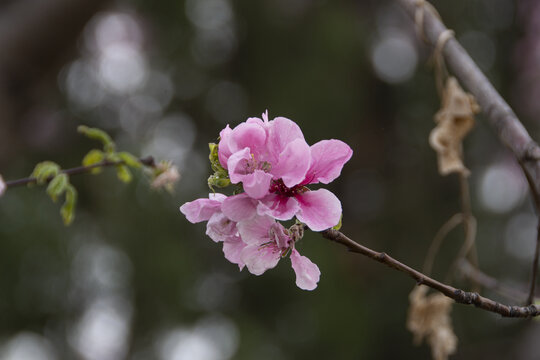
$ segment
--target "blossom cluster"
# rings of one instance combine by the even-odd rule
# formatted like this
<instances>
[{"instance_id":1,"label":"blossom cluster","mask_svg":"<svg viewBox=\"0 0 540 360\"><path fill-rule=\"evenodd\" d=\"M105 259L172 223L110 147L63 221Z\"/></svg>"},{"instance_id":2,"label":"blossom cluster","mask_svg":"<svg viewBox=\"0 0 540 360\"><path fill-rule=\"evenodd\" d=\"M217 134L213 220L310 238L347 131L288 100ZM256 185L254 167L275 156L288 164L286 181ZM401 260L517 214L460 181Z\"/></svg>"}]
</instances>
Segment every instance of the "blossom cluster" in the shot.
<instances>
[{"instance_id":1,"label":"blossom cluster","mask_svg":"<svg viewBox=\"0 0 540 360\"><path fill-rule=\"evenodd\" d=\"M233 183L241 189L240 193L229 196L219 193L211 193L208 198L198 199L180 206L180 210L191 223L207 221L207 235L216 242L222 242L225 258L238 265L241 271L245 266L252 274L259 275L276 266L280 259L290 254L291 263L296 276L296 285L302 289L309 290L315 289L321 275L318 267L306 257L299 254L294 245L302 237L304 225L314 231L321 231L335 226L340 222L342 209L339 199L327 189L310 190L307 185L320 183L327 184L339 176L344 165L352 156L351 147L339 140L323 140L311 146L305 141L302 131L296 123L284 117L278 117L269 121L267 112L260 118L251 118L231 129L228 125L221 131L219 144L210 144L211 151L210 158L214 174L209 179L209 185L221 187ZM288 229L279 222L293 219L297 218L297 224Z\"/></svg>"}]
</instances>

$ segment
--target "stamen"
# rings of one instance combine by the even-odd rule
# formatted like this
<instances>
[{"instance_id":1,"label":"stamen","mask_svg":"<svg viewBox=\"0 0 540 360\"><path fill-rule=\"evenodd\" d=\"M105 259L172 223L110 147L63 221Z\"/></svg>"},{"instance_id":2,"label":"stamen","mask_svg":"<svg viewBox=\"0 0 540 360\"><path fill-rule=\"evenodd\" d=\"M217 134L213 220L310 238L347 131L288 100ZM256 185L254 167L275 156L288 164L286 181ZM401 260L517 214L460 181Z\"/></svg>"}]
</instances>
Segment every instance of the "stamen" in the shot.
<instances>
[{"instance_id":1,"label":"stamen","mask_svg":"<svg viewBox=\"0 0 540 360\"><path fill-rule=\"evenodd\" d=\"M281 258L283 258L287 256L290 252L291 248L289 247L290 248L283 249L281 252Z\"/></svg>"},{"instance_id":2,"label":"stamen","mask_svg":"<svg viewBox=\"0 0 540 360\"><path fill-rule=\"evenodd\" d=\"M271 185L270 188L270 192L278 194L283 196L290 197L309 191L309 190L310 189L305 186L301 185L296 185L292 188L288 188L284 183L282 179L277 179L279 180L273 180Z\"/></svg>"}]
</instances>

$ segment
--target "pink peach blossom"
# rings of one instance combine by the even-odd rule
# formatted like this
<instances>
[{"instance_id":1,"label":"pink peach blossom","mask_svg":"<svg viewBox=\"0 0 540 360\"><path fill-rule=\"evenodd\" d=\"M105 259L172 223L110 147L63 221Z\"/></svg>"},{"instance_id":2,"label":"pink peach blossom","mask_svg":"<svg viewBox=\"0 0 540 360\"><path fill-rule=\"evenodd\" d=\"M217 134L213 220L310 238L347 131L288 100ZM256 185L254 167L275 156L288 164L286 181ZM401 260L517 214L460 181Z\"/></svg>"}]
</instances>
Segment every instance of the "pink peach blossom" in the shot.
<instances>
[{"instance_id":1,"label":"pink peach blossom","mask_svg":"<svg viewBox=\"0 0 540 360\"><path fill-rule=\"evenodd\" d=\"M254 199L259 199L268 194L272 180L281 179L288 186L293 186L299 183L304 179L309 168L311 158L309 145L305 141L303 134L297 124L287 118L279 117L269 121L266 112L261 118L251 118L232 129L228 126L220 132L218 157L222 166L229 171L229 177L233 184L242 183L245 192Z\"/></svg>"},{"instance_id":2,"label":"pink peach blossom","mask_svg":"<svg viewBox=\"0 0 540 360\"><path fill-rule=\"evenodd\" d=\"M286 256L290 252L292 267L296 275L296 283L299 288L306 290L311 290L315 289L320 278L320 272L317 266L313 263L305 256L301 256L295 248L295 244L288 231L279 223L269 216L256 216L248 220L244 221L238 223L238 229L242 239L247 245L241 252L241 259L251 273L255 275L261 275L267 270L275 267L281 258Z\"/></svg>"},{"instance_id":3,"label":"pink peach blossom","mask_svg":"<svg viewBox=\"0 0 540 360\"><path fill-rule=\"evenodd\" d=\"M210 194L208 199L202 198L183 204L180 208L180 210L190 222L195 223L207 221L207 228L206 233L214 242L223 242L223 251L226 259L233 263L237 264L242 271L244 264L241 259L240 254L242 250L246 245L239 236L236 222L225 216L222 211L222 203L227 197L222 194L217 193L215 194Z\"/></svg>"}]
</instances>

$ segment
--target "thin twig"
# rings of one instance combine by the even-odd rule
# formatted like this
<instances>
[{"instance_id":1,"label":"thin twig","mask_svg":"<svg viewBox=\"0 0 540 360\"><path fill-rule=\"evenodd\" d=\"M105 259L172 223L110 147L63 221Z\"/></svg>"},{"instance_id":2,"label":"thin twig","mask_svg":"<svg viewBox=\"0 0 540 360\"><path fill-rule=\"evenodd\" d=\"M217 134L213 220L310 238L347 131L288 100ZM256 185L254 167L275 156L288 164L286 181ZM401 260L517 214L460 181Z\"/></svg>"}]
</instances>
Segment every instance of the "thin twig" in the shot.
<instances>
[{"instance_id":1,"label":"thin twig","mask_svg":"<svg viewBox=\"0 0 540 360\"><path fill-rule=\"evenodd\" d=\"M484 288L488 289L514 301L520 301L528 295L526 292L503 284L496 279L486 274L474 266L468 261L466 259L462 259L458 266L459 272L466 278L480 284Z\"/></svg>"},{"instance_id":2,"label":"thin twig","mask_svg":"<svg viewBox=\"0 0 540 360\"><path fill-rule=\"evenodd\" d=\"M469 92L475 96L490 125L494 128L499 138L514 154L517 159L526 162L530 161L535 168L534 182L540 190L540 148L537 143L533 141L529 134L510 107L501 96L456 39L452 37L447 41L442 49L442 54L449 68ZM437 15L433 11L431 6L422 5L422 32L430 44L434 47L442 32L448 30ZM405 10L413 21L421 3L416 0L396 0Z\"/></svg>"},{"instance_id":3,"label":"thin twig","mask_svg":"<svg viewBox=\"0 0 540 360\"><path fill-rule=\"evenodd\" d=\"M532 272L530 286L529 295L527 298L527 304L531 304L534 302L534 298L537 274L538 270L538 265L540 253L540 217L537 227L537 235L536 242L535 251L532 268Z\"/></svg>"},{"instance_id":4,"label":"thin twig","mask_svg":"<svg viewBox=\"0 0 540 360\"><path fill-rule=\"evenodd\" d=\"M93 169L101 167L106 167L120 165L126 163L123 161L110 161L106 160L92 165L85 166L81 166L63 170L60 172L69 175L76 175L90 172ZM37 179L33 177L27 177L29 178L24 178L5 182L7 188L22 186L35 183ZM140 163L147 166L154 167L155 163L154 158L150 156L138 159ZM48 181L52 180L52 177L46 180Z\"/></svg>"},{"instance_id":5,"label":"thin twig","mask_svg":"<svg viewBox=\"0 0 540 360\"><path fill-rule=\"evenodd\" d=\"M526 304L532 304L534 300L534 295L535 291L537 274L538 270L538 263L540 252L540 195L536 188L534 184L534 180L528 170L524 163L520 161L519 162L525 176L530 189L531 193L535 206L536 212L538 217L537 234L536 240L535 251L532 265L531 276L530 289Z\"/></svg>"},{"instance_id":6,"label":"thin twig","mask_svg":"<svg viewBox=\"0 0 540 360\"><path fill-rule=\"evenodd\" d=\"M466 292L435 280L416 270L400 262L383 252L378 252L357 243L340 232L331 228L320 233L323 237L347 247L351 251L363 255L386 265L394 269L407 274L415 280L419 284L423 284L431 288L440 292L446 296L453 299L458 303L467 304L471 304L479 308L502 315L504 317L524 318L533 317L540 315L540 306L532 304L525 307L504 305L493 300L481 296L477 293L471 292Z\"/></svg>"},{"instance_id":7,"label":"thin twig","mask_svg":"<svg viewBox=\"0 0 540 360\"><path fill-rule=\"evenodd\" d=\"M424 262L423 271L425 274L430 275L432 270L433 264L435 257L438 252L443 240L445 239L452 229L462 223L463 219L463 214L458 213L455 214L448 220L443 224L436 234L429 248Z\"/></svg>"},{"instance_id":8,"label":"thin twig","mask_svg":"<svg viewBox=\"0 0 540 360\"><path fill-rule=\"evenodd\" d=\"M455 273L459 263L469 255L474 266L478 267L478 259L474 256L477 253L472 251L475 247L476 234L477 230L477 224L476 219L472 214L472 209L470 195L469 185L467 176L463 174L460 174L460 189L463 221L465 240L457 255L456 259L451 266L447 276L445 282L450 283ZM474 291L478 291L476 283Z\"/></svg>"},{"instance_id":9,"label":"thin twig","mask_svg":"<svg viewBox=\"0 0 540 360\"><path fill-rule=\"evenodd\" d=\"M497 91L465 50L455 38L450 38L442 48L442 54L446 62L453 73L470 93L474 95L488 122L496 132L500 140L514 155L523 168L531 189L537 209L540 213L538 192L540 192L540 148L537 143L533 141L526 129L506 102ZM441 20L439 15L431 4L427 5L426 1L410 0L397 0L416 24L422 37L434 47L443 32L448 30ZM538 259L536 255L533 262L534 267L531 282L531 291L528 301L530 302L535 285ZM535 254L539 253L540 239L537 243ZM419 11L422 19L421 24L417 22ZM529 165L533 169L530 173L526 170Z\"/></svg>"}]
</instances>

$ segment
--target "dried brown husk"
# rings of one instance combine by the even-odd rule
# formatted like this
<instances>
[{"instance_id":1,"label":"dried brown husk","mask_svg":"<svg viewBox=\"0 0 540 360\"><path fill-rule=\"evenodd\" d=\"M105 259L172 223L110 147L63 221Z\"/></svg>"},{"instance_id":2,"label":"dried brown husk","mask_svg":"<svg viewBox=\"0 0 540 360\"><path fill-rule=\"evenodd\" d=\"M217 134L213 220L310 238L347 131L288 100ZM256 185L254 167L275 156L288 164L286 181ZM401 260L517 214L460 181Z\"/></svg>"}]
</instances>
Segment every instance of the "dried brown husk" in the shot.
<instances>
[{"instance_id":1,"label":"dried brown husk","mask_svg":"<svg viewBox=\"0 0 540 360\"><path fill-rule=\"evenodd\" d=\"M462 143L465 136L470 132L474 125L474 116L480 109L474 97L470 94L465 92L454 77L449 77L446 82L446 86L442 95L442 107L436 114L434 118L437 125L430 134L429 141L432 148L437 152L439 172L442 176L455 172L465 175L470 173L463 163L462 150Z\"/></svg>"},{"instance_id":2,"label":"dried brown husk","mask_svg":"<svg viewBox=\"0 0 540 360\"><path fill-rule=\"evenodd\" d=\"M414 343L419 346L425 338L431 349L433 360L447 360L448 356L454 353L457 347L458 340L453 331L450 314L454 301L442 294L438 293L427 295L428 288L424 286L418 286L409 295L410 304L407 321L407 329L413 333L414 337Z\"/></svg>"}]
</instances>

